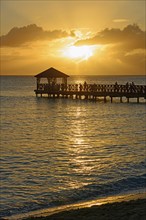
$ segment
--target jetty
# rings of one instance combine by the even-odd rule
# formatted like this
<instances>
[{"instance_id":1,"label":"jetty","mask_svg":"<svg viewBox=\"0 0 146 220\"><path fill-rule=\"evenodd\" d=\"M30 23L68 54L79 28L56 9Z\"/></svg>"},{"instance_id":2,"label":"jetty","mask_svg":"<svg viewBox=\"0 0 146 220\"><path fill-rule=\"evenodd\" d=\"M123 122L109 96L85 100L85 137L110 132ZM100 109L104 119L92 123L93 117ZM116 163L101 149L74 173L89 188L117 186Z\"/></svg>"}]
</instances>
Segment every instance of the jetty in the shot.
<instances>
[{"instance_id":1,"label":"jetty","mask_svg":"<svg viewBox=\"0 0 146 220\"><path fill-rule=\"evenodd\" d=\"M121 103L122 101L123 103L123 98L126 97L128 103L130 99L131 98L135 98L137 99L137 103L139 103L140 99L141 98L142 98L146 99L146 85L136 85L133 83L128 83L128 81L125 85L119 84L116 82L113 84L89 84L86 82L78 84L68 84L67 81L69 75L66 74L52 67L40 73L35 76L37 80L37 87L34 91L37 97L39 96L42 97L46 95L50 98L62 98L83 99L87 99L96 100L99 98L103 98L104 102L106 102L108 97L112 103L114 97L119 97Z\"/></svg>"}]
</instances>

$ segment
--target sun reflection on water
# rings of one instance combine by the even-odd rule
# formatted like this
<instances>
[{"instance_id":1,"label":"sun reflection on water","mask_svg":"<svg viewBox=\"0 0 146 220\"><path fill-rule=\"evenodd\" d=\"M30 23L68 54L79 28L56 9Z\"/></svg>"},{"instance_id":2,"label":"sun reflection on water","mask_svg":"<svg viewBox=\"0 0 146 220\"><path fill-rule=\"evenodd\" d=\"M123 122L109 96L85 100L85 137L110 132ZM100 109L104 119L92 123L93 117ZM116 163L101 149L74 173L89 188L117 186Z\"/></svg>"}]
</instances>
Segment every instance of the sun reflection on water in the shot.
<instances>
[{"instance_id":1,"label":"sun reflection on water","mask_svg":"<svg viewBox=\"0 0 146 220\"><path fill-rule=\"evenodd\" d=\"M89 146L86 135L86 130L88 130L86 122L84 118L84 117L88 117L85 115L87 114L86 109L84 109L80 107L79 106L76 110L76 122L73 124L71 124L72 138L71 140L72 144L70 148L69 149L71 155L70 160L71 165L72 163L72 168L74 173L77 178L76 179L76 186L77 188L87 184L86 182L90 182L88 176L90 176L90 171L91 171L93 167L93 162L91 166L91 164L89 160L87 158L88 151L90 147ZM85 183L84 181L83 183L82 179L85 175L87 176L86 181Z\"/></svg>"}]
</instances>

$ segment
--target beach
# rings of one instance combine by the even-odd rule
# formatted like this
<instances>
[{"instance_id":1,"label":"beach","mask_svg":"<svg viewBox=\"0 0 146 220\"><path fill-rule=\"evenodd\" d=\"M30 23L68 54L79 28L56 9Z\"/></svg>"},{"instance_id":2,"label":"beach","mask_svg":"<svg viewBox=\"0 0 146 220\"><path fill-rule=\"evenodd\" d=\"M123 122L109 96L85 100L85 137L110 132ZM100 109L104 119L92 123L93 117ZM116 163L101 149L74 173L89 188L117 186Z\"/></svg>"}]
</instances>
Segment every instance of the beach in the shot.
<instances>
[{"instance_id":1,"label":"beach","mask_svg":"<svg viewBox=\"0 0 146 220\"><path fill-rule=\"evenodd\" d=\"M120 202L110 203L98 206L93 206L89 208L83 208L75 210L66 211L59 213L46 217L35 217L29 218L26 220L34 220L32 219L39 220L73 220L77 219L84 220L93 220L97 219L102 220L145 220L146 218L146 199L139 199L137 200L126 201Z\"/></svg>"},{"instance_id":2,"label":"beach","mask_svg":"<svg viewBox=\"0 0 146 220\"><path fill-rule=\"evenodd\" d=\"M60 220L73 220L77 219L84 220L96 220L94 219L103 220L145 220L146 218L146 196L145 192L138 193L121 195L93 200L80 203L65 205L59 207L40 210L27 213L19 215L15 215L10 217L2 218L5 220Z\"/></svg>"}]
</instances>

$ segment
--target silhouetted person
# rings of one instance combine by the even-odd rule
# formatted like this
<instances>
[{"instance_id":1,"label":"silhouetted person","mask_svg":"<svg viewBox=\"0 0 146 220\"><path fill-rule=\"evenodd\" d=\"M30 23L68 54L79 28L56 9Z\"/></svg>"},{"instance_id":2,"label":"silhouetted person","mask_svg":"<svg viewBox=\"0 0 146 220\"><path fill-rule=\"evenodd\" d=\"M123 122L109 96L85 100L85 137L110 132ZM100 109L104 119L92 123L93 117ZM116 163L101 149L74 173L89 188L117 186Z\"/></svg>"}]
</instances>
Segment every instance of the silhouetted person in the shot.
<instances>
[{"instance_id":1,"label":"silhouetted person","mask_svg":"<svg viewBox=\"0 0 146 220\"><path fill-rule=\"evenodd\" d=\"M84 85L84 91L88 90L87 89L87 84L85 80Z\"/></svg>"},{"instance_id":2,"label":"silhouetted person","mask_svg":"<svg viewBox=\"0 0 146 220\"><path fill-rule=\"evenodd\" d=\"M79 90L82 91L82 84L80 82L79 86Z\"/></svg>"},{"instance_id":3,"label":"silhouetted person","mask_svg":"<svg viewBox=\"0 0 146 220\"><path fill-rule=\"evenodd\" d=\"M135 93L136 90L134 82L132 82L131 85L131 92L134 91Z\"/></svg>"},{"instance_id":4,"label":"silhouetted person","mask_svg":"<svg viewBox=\"0 0 146 220\"><path fill-rule=\"evenodd\" d=\"M118 91L118 84L119 83L115 82L114 89L116 91Z\"/></svg>"}]
</instances>

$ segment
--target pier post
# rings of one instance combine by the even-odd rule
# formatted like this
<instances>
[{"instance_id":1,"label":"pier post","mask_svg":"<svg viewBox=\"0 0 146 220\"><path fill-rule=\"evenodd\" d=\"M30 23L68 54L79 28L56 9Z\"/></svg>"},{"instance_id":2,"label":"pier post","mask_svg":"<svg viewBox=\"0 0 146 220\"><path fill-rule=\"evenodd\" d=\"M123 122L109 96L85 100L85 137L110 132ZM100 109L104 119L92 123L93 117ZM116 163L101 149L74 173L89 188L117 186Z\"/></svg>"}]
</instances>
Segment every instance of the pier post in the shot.
<instances>
[{"instance_id":1,"label":"pier post","mask_svg":"<svg viewBox=\"0 0 146 220\"><path fill-rule=\"evenodd\" d=\"M104 103L106 103L107 102L106 97L105 95L104 99Z\"/></svg>"},{"instance_id":2,"label":"pier post","mask_svg":"<svg viewBox=\"0 0 146 220\"><path fill-rule=\"evenodd\" d=\"M127 97L127 103L129 103L129 97Z\"/></svg>"},{"instance_id":3,"label":"pier post","mask_svg":"<svg viewBox=\"0 0 146 220\"><path fill-rule=\"evenodd\" d=\"M120 102L122 103L123 102L122 99L122 95L120 98Z\"/></svg>"},{"instance_id":4,"label":"pier post","mask_svg":"<svg viewBox=\"0 0 146 220\"><path fill-rule=\"evenodd\" d=\"M113 97L111 95L111 104L113 101Z\"/></svg>"},{"instance_id":5,"label":"pier post","mask_svg":"<svg viewBox=\"0 0 146 220\"><path fill-rule=\"evenodd\" d=\"M137 97L137 103L139 103L139 97Z\"/></svg>"}]
</instances>

